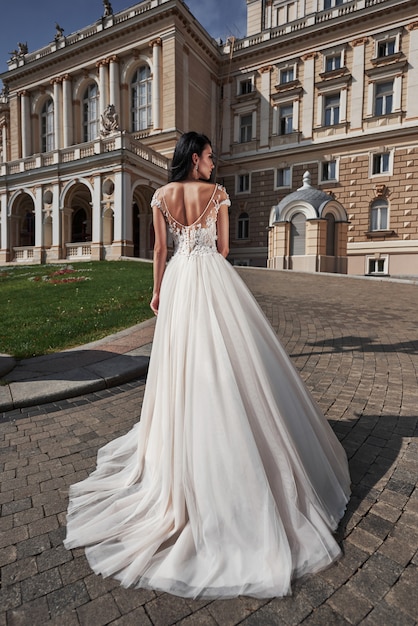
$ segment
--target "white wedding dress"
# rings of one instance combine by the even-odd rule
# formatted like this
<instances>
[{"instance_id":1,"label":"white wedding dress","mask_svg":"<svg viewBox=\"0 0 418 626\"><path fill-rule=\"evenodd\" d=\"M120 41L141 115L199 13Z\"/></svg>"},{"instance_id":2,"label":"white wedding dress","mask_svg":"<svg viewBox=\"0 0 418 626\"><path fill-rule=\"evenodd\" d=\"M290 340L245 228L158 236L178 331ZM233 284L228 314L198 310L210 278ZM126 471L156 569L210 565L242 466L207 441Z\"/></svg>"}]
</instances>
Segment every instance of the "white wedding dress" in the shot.
<instances>
[{"instance_id":1,"label":"white wedding dress","mask_svg":"<svg viewBox=\"0 0 418 626\"><path fill-rule=\"evenodd\" d=\"M123 586L147 587L186 597L281 596L291 593L291 579L326 568L341 552L332 534L345 510L350 484L346 454L285 352L256 301L231 265L216 250L216 219L224 194L218 185L200 219L191 226L183 226L172 218L166 205L154 196L153 201L163 212L175 242L175 253L166 268L160 295L160 303L140 422L129 432L98 450L97 469L86 479L71 487L66 547L87 546L86 555L94 572L117 578Z\"/></svg>"}]
</instances>

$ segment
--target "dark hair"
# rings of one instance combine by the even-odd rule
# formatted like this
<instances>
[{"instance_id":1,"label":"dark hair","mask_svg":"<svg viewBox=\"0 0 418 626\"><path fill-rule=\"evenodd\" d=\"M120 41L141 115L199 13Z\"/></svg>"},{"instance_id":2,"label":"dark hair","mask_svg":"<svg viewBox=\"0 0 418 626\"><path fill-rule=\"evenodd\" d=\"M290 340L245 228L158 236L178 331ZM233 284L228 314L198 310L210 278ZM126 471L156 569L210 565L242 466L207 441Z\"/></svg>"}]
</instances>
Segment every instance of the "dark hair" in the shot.
<instances>
[{"instance_id":1,"label":"dark hair","mask_svg":"<svg viewBox=\"0 0 418 626\"><path fill-rule=\"evenodd\" d=\"M170 182L183 181L189 176L192 165L192 154L197 153L199 157L207 145L211 146L211 141L206 135L191 131L182 135L178 141L175 148L172 160L171 167Z\"/></svg>"}]
</instances>

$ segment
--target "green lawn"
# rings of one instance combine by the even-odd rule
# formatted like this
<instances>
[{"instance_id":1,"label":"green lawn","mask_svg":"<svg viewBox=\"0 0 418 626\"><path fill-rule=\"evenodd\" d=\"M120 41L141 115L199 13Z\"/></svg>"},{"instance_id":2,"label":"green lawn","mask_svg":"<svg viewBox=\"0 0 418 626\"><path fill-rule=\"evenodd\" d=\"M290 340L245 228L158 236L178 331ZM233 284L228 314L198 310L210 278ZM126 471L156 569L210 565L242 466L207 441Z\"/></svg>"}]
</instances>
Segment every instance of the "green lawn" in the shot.
<instances>
[{"instance_id":1,"label":"green lawn","mask_svg":"<svg viewBox=\"0 0 418 626\"><path fill-rule=\"evenodd\" d=\"M23 358L46 354L93 341L152 317L149 305L152 294L152 264L126 261L98 262L0 268L0 352Z\"/></svg>"}]
</instances>

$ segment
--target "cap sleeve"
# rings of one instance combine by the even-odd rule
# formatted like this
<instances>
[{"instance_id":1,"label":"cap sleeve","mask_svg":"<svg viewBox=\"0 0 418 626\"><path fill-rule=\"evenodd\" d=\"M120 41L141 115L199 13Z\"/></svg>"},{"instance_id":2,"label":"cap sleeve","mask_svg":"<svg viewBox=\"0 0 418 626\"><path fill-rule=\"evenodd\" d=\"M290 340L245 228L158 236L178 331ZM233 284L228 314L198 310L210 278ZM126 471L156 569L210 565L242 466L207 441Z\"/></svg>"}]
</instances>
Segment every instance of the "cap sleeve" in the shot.
<instances>
[{"instance_id":1,"label":"cap sleeve","mask_svg":"<svg viewBox=\"0 0 418 626\"><path fill-rule=\"evenodd\" d=\"M231 206L231 202L228 194L226 190L222 185L218 185L218 191L222 193L217 194L217 207L218 211L219 209L222 205Z\"/></svg>"},{"instance_id":2,"label":"cap sleeve","mask_svg":"<svg viewBox=\"0 0 418 626\"><path fill-rule=\"evenodd\" d=\"M155 191L151 200L151 207L157 206L161 211L162 210L162 206L160 196L160 189L159 189Z\"/></svg>"}]
</instances>

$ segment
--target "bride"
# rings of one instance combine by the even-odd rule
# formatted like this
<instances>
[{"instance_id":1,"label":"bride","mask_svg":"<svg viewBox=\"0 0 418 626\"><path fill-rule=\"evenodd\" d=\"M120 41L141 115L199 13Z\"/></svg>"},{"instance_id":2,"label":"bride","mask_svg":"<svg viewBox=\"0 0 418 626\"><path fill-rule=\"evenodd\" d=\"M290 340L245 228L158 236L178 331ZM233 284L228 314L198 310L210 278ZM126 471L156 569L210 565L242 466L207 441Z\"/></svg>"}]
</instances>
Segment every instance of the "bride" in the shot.
<instances>
[{"instance_id":1,"label":"bride","mask_svg":"<svg viewBox=\"0 0 418 626\"><path fill-rule=\"evenodd\" d=\"M116 578L125 586L153 588L186 597L283 596L291 593L291 580L326 567L341 554L333 534L348 502L350 480L345 452L297 373L256 301L225 257L228 253L228 195L222 186L209 182L214 165L211 143L206 136L189 131L180 138L173 157L171 182L155 192L152 202L156 241L154 252L154 290L150 308L158 315L140 421L130 432L99 449L96 469L88 478L71 487L65 546L69 549L85 545L88 560L94 572ZM176 251L167 265L167 227L173 237Z\"/></svg>"}]
</instances>

